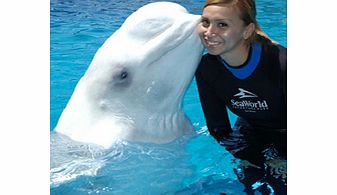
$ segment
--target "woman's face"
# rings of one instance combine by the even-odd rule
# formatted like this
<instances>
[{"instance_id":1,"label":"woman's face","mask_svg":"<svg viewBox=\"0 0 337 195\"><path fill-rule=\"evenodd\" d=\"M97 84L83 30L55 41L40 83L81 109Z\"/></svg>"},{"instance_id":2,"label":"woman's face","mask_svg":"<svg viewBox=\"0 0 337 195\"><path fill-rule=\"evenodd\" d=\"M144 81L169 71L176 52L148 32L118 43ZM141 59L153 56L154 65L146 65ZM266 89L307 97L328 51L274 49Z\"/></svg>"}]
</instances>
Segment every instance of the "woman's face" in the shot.
<instances>
[{"instance_id":1,"label":"woman's face","mask_svg":"<svg viewBox=\"0 0 337 195\"><path fill-rule=\"evenodd\" d=\"M198 32L203 44L207 48L209 53L213 55L225 55L237 52L244 47L244 40L248 38L247 27L244 23L239 16L239 12L235 8L231 6L217 5L211 5L204 8L200 24L198 26Z\"/></svg>"}]
</instances>

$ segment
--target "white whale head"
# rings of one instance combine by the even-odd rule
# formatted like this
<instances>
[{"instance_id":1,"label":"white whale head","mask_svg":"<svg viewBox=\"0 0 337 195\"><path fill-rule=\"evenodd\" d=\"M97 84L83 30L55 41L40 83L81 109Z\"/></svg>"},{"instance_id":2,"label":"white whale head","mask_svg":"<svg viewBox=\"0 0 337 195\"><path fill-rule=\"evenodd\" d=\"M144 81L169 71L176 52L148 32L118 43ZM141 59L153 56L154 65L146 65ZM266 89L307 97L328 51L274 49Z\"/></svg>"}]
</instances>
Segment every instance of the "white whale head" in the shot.
<instances>
[{"instance_id":1,"label":"white whale head","mask_svg":"<svg viewBox=\"0 0 337 195\"><path fill-rule=\"evenodd\" d=\"M183 111L181 104L184 94L192 79L202 54L203 47L196 32L196 27L200 16L187 13L185 8L175 3L163 2L158 2L145 5L129 16L120 28L108 38L95 55L88 69L77 85L56 126L55 131L62 133L77 141L97 144L107 148L111 146L117 139L122 139L146 142L162 143L171 141L193 127Z\"/></svg>"}]
</instances>

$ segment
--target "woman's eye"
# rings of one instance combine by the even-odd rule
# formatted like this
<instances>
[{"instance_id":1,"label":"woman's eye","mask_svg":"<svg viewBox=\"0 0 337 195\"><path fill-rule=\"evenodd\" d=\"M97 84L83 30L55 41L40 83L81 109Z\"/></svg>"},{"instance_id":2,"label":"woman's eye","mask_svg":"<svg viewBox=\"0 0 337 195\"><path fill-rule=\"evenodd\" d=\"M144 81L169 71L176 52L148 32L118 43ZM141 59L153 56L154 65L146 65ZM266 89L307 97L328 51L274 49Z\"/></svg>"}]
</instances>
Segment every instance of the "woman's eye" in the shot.
<instances>
[{"instance_id":1,"label":"woman's eye","mask_svg":"<svg viewBox=\"0 0 337 195\"><path fill-rule=\"evenodd\" d=\"M201 23L203 27L208 27L209 25L209 21L205 19L201 20Z\"/></svg>"},{"instance_id":2,"label":"woman's eye","mask_svg":"<svg viewBox=\"0 0 337 195\"><path fill-rule=\"evenodd\" d=\"M218 26L222 28L227 27L229 25L226 23L219 23Z\"/></svg>"}]
</instances>

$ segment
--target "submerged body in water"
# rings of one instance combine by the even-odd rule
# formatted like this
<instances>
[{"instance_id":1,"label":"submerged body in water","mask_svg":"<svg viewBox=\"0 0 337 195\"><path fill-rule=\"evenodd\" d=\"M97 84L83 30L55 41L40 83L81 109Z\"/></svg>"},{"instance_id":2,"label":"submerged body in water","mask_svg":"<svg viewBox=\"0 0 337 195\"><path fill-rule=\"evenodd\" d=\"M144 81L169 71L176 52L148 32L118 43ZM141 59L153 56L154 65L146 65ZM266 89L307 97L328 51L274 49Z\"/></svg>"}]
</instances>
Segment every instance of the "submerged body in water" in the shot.
<instances>
[{"instance_id":1,"label":"submerged body in water","mask_svg":"<svg viewBox=\"0 0 337 195\"><path fill-rule=\"evenodd\" d=\"M239 117L233 128L233 132L227 135L223 138L219 140L220 145L224 146L239 162L238 166L234 170L239 179L246 187L245 192L248 194L254 194L255 192L259 192L263 194L271 194L282 195L287 193L287 136L286 131L258 131L253 129L246 121Z\"/></svg>"},{"instance_id":2,"label":"submerged body in water","mask_svg":"<svg viewBox=\"0 0 337 195\"><path fill-rule=\"evenodd\" d=\"M61 194L65 195L84 194L183 194L214 192L219 193L224 192L229 195L244 195L243 186L238 180L233 170L235 167L233 156L222 147L213 139L206 135L201 134L197 137L193 134L189 134L181 137L172 142L165 144L156 144L122 141L116 142L110 149L105 149L99 146L85 143L76 142L63 135L56 133L52 133L51 155L55 161L51 161L51 194L56 195ZM212 150L212 153L200 153L205 150ZM204 159L204 161L196 161L196 159Z\"/></svg>"}]
</instances>

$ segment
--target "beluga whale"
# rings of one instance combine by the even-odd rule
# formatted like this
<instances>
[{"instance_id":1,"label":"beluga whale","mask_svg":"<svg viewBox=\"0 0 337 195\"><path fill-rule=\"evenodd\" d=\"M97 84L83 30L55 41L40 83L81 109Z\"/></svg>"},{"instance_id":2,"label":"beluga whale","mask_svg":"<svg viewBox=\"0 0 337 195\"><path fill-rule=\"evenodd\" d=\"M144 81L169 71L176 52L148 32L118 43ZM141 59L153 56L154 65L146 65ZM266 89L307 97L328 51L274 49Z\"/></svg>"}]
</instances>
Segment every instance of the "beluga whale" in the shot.
<instances>
[{"instance_id":1,"label":"beluga whale","mask_svg":"<svg viewBox=\"0 0 337 195\"><path fill-rule=\"evenodd\" d=\"M196 31L196 27L200 20L200 16L189 13L185 8L178 4L169 2L158 2L148 4L140 8L130 15L125 21L103 44L97 51L87 70L77 84L70 99L60 117L54 131L67 136L71 139L80 142L96 144L108 149L117 140L157 143L167 143L192 130L193 126L183 110L182 101L185 93L192 80L204 49Z\"/></svg>"}]
</instances>

